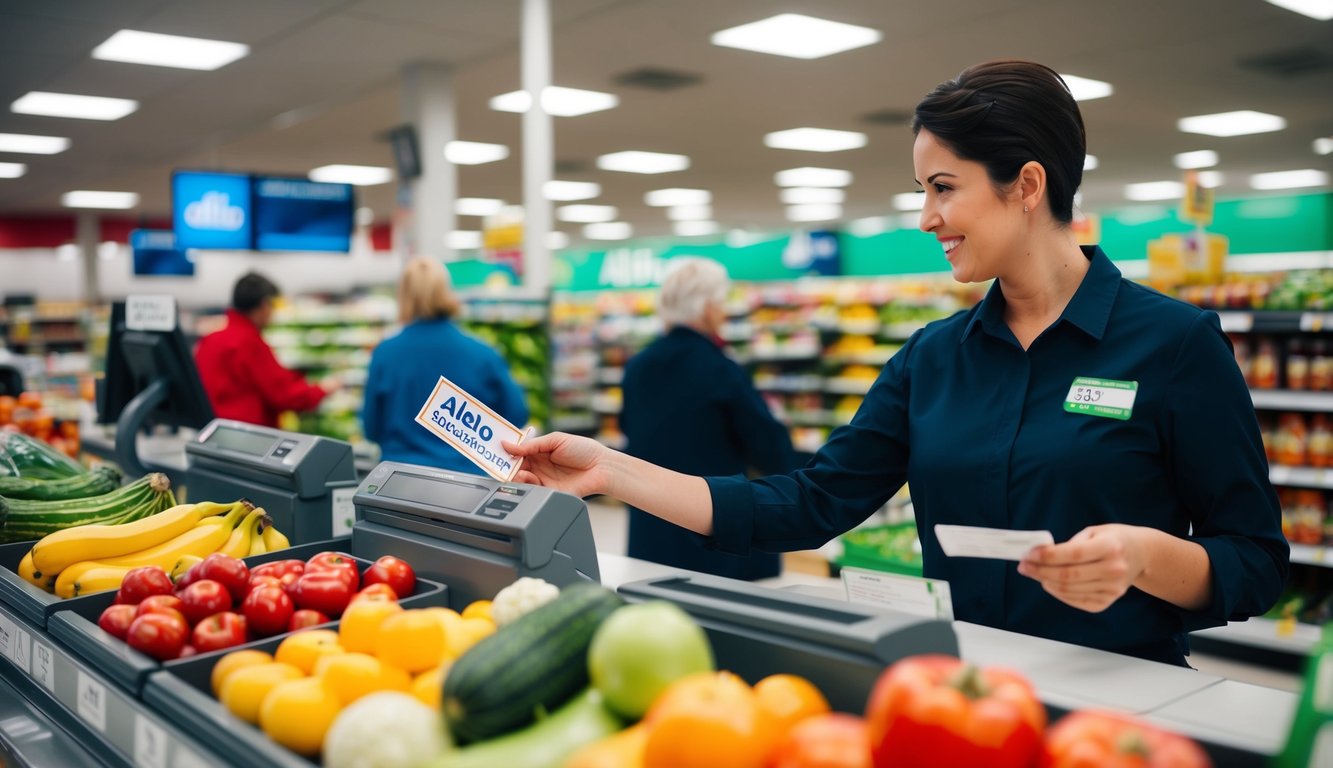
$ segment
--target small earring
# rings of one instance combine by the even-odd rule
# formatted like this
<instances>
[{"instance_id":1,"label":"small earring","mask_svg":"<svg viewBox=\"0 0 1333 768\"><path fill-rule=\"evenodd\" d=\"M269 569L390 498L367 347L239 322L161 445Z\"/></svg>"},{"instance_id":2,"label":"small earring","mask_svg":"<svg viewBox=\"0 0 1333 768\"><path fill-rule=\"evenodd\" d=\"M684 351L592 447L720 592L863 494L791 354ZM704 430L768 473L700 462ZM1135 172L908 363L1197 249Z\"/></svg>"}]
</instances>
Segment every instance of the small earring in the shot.
<instances>
[{"instance_id":1,"label":"small earring","mask_svg":"<svg viewBox=\"0 0 1333 768\"><path fill-rule=\"evenodd\" d=\"M1024 214L1029 212L1029 207L1025 205L1023 209Z\"/></svg>"}]
</instances>

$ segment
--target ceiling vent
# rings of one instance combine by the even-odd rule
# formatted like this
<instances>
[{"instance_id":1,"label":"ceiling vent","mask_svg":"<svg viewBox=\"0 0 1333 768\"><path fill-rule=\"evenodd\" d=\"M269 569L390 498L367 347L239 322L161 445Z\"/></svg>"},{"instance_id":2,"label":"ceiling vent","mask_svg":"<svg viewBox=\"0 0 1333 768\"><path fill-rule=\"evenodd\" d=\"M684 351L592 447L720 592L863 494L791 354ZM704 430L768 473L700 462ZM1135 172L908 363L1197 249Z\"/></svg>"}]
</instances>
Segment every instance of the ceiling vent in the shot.
<instances>
[{"instance_id":1,"label":"ceiling vent","mask_svg":"<svg viewBox=\"0 0 1333 768\"><path fill-rule=\"evenodd\" d=\"M704 79L698 75L686 72L648 67L638 69L622 73L613 78L614 83L618 85L634 87L657 91L670 91L698 84Z\"/></svg>"},{"instance_id":2,"label":"ceiling vent","mask_svg":"<svg viewBox=\"0 0 1333 768\"><path fill-rule=\"evenodd\" d=\"M906 125L911 121L913 113L896 109L884 109L862 115L861 120L865 122L877 125L892 126Z\"/></svg>"},{"instance_id":3,"label":"ceiling vent","mask_svg":"<svg viewBox=\"0 0 1333 768\"><path fill-rule=\"evenodd\" d=\"M1308 47L1298 48L1276 51L1249 58L1241 59L1239 63L1241 67L1273 77L1290 78L1321 72L1333 71L1333 55L1319 49Z\"/></svg>"}]
</instances>

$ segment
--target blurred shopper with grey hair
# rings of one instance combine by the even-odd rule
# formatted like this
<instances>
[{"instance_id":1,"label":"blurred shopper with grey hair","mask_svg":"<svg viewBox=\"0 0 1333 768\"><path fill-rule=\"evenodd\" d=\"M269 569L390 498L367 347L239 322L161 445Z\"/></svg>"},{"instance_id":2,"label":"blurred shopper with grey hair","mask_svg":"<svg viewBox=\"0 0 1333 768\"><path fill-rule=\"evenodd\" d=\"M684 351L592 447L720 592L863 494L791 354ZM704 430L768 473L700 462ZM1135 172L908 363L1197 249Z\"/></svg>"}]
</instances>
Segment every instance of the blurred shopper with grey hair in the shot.
<instances>
[{"instance_id":1,"label":"blurred shopper with grey hair","mask_svg":"<svg viewBox=\"0 0 1333 768\"><path fill-rule=\"evenodd\" d=\"M627 453L665 467L695 475L735 475L753 469L765 473L785 472L797 468L787 428L777 421L753 386L746 371L724 354L718 334L726 316L725 303L730 281L723 265L703 258L673 258L660 290L659 313L666 327L665 334L636 355L626 364L621 428L627 439ZM672 566L739 579L759 579L778 575L781 565L778 553L760 553L744 556L723 553L707 547L704 538L631 506L630 510L628 555Z\"/></svg>"}]
</instances>

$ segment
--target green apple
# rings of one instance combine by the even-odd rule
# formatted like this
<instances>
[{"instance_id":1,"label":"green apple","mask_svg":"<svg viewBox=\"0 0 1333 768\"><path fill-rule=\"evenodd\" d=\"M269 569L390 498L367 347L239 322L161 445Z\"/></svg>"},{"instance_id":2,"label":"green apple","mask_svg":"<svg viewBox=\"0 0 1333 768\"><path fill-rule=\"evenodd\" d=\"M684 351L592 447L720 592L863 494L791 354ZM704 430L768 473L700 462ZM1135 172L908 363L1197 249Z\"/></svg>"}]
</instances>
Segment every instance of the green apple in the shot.
<instances>
[{"instance_id":1,"label":"green apple","mask_svg":"<svg viewBox=\"0 0 1333 768\"><path fill-rule=\"evenodd\" d=\"M711 646L703 629L683 610L670 602L656 601L624 606L613 612L598 628L589 647L588 662L592 685L600 692L611 709L626 718L636 720L642 717L656 697L672 682L693 673L715 671Z\"/></svg>"}]
</instances>

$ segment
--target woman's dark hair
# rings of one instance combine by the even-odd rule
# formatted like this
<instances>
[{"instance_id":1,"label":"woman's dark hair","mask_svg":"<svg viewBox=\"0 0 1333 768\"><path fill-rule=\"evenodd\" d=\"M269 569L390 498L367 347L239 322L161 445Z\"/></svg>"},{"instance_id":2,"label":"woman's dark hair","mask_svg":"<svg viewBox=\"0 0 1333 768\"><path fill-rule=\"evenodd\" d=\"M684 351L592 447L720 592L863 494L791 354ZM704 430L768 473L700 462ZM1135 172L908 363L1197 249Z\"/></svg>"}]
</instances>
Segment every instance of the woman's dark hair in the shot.
<instances>
[{"instance_id":1,"label":"woman's dark hair","mask_svg":"<svg viewBox=\"0 0 1333 768\"><path fill-rule=\"evenodd\" d=\"M264 300L275 298L281 294L278 288L272 281L257 273L251 272L242 276L234 286L232 297L232 306L237 312L248 313L261 306Z\"/></svg>"},{"instance_id":2,"label":"woman's dark hair","mask_svg":"<svg viewBox=\"0 0 1333 768\"><path fill-rule=\"evenodd\" d=\"M1042 165L1047 175L1048 197L1054 217L1065 225L1072 221L1073 196L1080 184L1086 153L1086 136L1081 113L1066 84L1054 70L1034 62L1003 60L978 64L965 69L957 78L938 85L917 105L912 127L914 135L925 129L959 157L982 163L996 186L1012 184L1024 164L1032 160Z\"/></svg>"}]
</instances>

